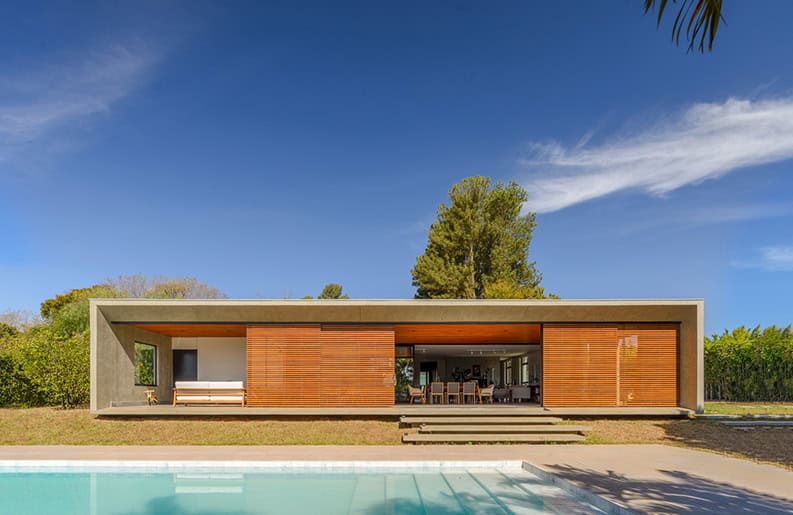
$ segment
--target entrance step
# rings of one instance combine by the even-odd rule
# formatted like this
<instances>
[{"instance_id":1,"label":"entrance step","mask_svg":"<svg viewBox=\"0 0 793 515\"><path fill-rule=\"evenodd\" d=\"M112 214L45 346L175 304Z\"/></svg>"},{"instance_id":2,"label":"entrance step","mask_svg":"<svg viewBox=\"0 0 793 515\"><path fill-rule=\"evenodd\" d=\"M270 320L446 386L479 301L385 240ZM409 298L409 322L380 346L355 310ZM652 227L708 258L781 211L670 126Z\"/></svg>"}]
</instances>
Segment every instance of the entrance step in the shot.
<instances>
[{"instance_id":1,"label":"entrance step","mask_svg":"<svg viewBox=\"0 0 793 515\"><path fill-rule=\"evenodd\" d=\"M484 443L505 442L540 443L566 443L579 442L585 440L585 437L577 434L522 434L518 433L490 434L432 434L412 433L403 435L402 441L405 443L457 443L480 442Z\"/></svg>"},{"instance_id":2,"label":"entrance step","mask_svg":"<svg viewBox=\"0 0 793 515\"><path fill-rule=\"evenodd\" d=\"M472 434L477 433L523 433L548 434L581 433L593 430L590 426L574 425L477 425L442 425L432 424L430 425L421 425L419 429L419 433L468 433Z\"/></svg>"},{"instance_id":3,"label":"entrance step","mask_svg":"<svg viewBox=\"0 0 793 515\"><path fill-rule=\"evenodd\" d=\"M442 416L401 416L400 423L407 425L434 424L537 424L554 424L562 422L563 419L557 417L537 416L468 416L464 417L448 416Z\"/></svg>"}]
</instances>

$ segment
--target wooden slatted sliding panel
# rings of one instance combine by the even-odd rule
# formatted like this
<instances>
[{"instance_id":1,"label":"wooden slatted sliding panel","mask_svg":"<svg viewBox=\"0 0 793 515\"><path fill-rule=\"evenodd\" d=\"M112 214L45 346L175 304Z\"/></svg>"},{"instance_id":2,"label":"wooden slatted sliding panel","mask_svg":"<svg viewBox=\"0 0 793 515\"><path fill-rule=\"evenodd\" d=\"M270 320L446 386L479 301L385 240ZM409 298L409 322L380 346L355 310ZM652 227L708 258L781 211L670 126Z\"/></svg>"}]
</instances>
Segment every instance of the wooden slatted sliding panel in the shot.
<instances>
[{"instance_id":1,"label":"wooden slatted sliding panel","mask_svg":"<svg viewBox=\"0 0 793 515\"><path fill-rule=\"evenodd\" d=\"M320 406L320 325L273 326L247 327L247 378L248 406Z\"/></svg>"},{"instance_id":2,"label":"wooden slatted sliding panel","mask_svg":"<svg viewBox=\"0 0 793 515\"><path fill-rule=\"evenodd\" d=\"M321 337L320 365L321 379L320 406L389 406L394 404L395 338L394 329L388 326L372 325L322 325Z\"/></svg>"},{"instance_id":3,"label":"wooden slatted sliding panel","mask_svg":"<svg viewBox=\"0 0 793 515\"><path fill-rule=\"evenodd\" d=\"M545 324L543 328L543 402L545 406L617 406L617 327L613 325Z\"/></svg>"},{"instance_id":4,"label":"wooden slatted sliding panel","mask_svg":"<svg viewBox=\"0 0 793 515\"><path fill-rule=\"evenodd\" d=\"M619 326L618 332L619 362L619 405L630 406L677 406L678 388L678 325L632 324Z\"/></svg>"}]
</instances>

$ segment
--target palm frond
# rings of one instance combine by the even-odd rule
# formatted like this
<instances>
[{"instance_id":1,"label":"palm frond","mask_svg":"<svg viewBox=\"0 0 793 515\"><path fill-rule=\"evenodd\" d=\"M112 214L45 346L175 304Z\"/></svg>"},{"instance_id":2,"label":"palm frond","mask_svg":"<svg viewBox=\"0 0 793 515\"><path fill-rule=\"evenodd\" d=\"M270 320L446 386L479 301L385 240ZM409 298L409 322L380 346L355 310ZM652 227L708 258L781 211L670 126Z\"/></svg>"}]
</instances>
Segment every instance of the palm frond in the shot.
<instances>
[{"instance_id":1,"label":"palm frond","mask_svg":"<svg viewBox=\"0 0 793 515\"><path fill-rule=\"evenodd\" d=\"M724 19L722 15L722 0L680 0L679 5L680 6L672 27L672 39L676 45L680 45L680 40L684 26L686 37L689 43L688 51L696 49L704 53L707 39L707 50L712 51L714 41L720 24ZM644 0L644 13L646 14L657 7L658 11L657 18L657 26L659 28L668 4L668 0ZM678 0L672 0L673 3L678 4Z\"/></svg>"}]
</instances>

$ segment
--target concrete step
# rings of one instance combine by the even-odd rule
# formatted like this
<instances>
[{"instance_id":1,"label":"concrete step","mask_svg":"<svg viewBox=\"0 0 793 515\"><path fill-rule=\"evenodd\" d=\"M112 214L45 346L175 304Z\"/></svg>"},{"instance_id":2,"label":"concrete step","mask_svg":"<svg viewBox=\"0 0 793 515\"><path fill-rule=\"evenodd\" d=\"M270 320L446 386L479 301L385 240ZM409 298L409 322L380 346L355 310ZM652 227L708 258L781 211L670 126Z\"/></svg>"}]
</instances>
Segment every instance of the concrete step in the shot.
<instances>
[{"instance_id":1,"label":"concrete step","mask_svg":"<svg viewBox=\"0 0 793 515\"><path fill-rule=\"evenodd\" d=\"M591 426L575 425L521 425L517 424L511 425L444 425L428 424L419 426L419 433L529 433L543 433L554 434L588 432L592 430Z\"/></svg>"},{"instance_id":2,"label":"concrete step","mask_svg":"<svg viewBox=\"0 0 793 515\"><path fill-rule=\"evenodd\" d=\"M411 433L403 435L402 440L405 443L456 443L479 442L511 442L534 443L564 443L579 442L585 440L585 437L577 434L517 434L513 433L505 434L432 434Z\"/></svg>"},{"instance_id":3,"label":"concrete step","mask_svg":"<svg viewBox=\"0 0 793 515\"><path fill-rule=\"evenodd\" d=\"M416 425L423 424L530 424L556 424L562 422L562 419L557 417L523 416L468 416L464 417L456 416L442 416L404 416L399 419L402 424Z\"/></svg>"}]
</instances>

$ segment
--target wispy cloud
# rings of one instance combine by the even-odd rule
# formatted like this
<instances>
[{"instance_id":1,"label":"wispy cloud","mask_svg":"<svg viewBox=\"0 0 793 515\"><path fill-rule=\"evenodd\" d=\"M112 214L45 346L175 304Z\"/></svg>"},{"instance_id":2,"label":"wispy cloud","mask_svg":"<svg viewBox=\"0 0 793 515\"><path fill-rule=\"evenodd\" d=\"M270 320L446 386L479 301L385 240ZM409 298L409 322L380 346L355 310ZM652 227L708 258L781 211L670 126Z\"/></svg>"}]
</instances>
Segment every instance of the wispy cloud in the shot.
<instances>
[{"instance_id":1,"label":"wispy cloud","mask_svg":"<svg viewBox=\"0 0 793 515\"><path fill-rule=\"evenodd\" d=\"M731 264L738 268L758 268L770 271L793 271L793 246L770 246L760 248L758 253L759 257L750 261L738 261Z\"/></svg>"},{"instance_id":2,"label":"wispy cloud","mask_svg":"<svg viewBox=\"0 0 793 515\"><path fill-rule=\"evenodd\" d=\"M102 51L92 51L66 62L52 63L41 67L0 78L0 158L0 162L8 160L34 146L40 150L36 143L48 143L52 145L66 145L61 138L50 138L60 129L73 126L92 116L109 111L113 105L129 94L142 83L154 61L153 53L139 45L114 46Z\"/></svg>"},{"instance_id":3,"label":"wispy cloud","mask_svg":"<svg viewBox=\"0 0 793 515\"><path fill-rule=\"evenodd\" d=\"M567 148L558 143L532 144L530 156L520 162L530 173L523 183L529 194L525 209L540 212L551 212L582 202L625 190L638 190L654 195L663 195L681 187L720 177L738 169L793 158L793 97L761 100L744 100L731 98L722 103L704 103L696 104L669 119L660 121L628 136L617 136L598 144L590 144L588 136L584 141Z\"/></svg>"}]
</instances>

